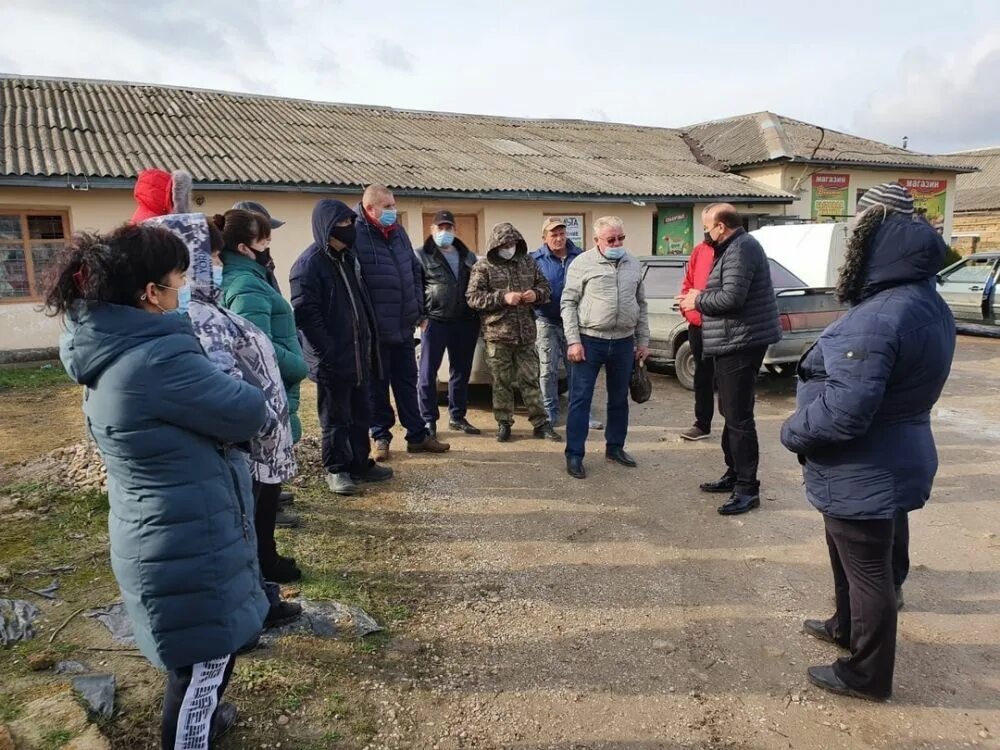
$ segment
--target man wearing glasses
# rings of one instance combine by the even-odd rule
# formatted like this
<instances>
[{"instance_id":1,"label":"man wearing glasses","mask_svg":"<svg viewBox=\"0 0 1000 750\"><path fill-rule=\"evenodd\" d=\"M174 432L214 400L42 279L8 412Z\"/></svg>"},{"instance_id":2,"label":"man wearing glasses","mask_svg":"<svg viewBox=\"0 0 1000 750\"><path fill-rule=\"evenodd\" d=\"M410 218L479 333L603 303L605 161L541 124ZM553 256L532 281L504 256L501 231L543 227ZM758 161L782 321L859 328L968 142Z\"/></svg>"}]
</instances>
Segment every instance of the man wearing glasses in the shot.
<instances>
[{"instance_id":1,"label":"man wearing glasses","mask_svg":"<svg viewBox=\"0 0 1000 750\"><path fill-rule=\"evenodd\" d=\"M649 333L647 307L642 282L642 268L639 262L624 249L625 235L622 219L615 217L601 217L594 224L595 247L580 255L569 267L561 301L561 311L572 371L570 379L569 409L566 427L566 449L567 471L571 477L582 479L586 477L583 461L594 388L601 368L605 367L608 397L605 436L607 459L626 467L636 467L636 462L624 449L628 428L629 406L629 385L634 362L644 360L649 354Z\"/></svg>"}]
</instances>

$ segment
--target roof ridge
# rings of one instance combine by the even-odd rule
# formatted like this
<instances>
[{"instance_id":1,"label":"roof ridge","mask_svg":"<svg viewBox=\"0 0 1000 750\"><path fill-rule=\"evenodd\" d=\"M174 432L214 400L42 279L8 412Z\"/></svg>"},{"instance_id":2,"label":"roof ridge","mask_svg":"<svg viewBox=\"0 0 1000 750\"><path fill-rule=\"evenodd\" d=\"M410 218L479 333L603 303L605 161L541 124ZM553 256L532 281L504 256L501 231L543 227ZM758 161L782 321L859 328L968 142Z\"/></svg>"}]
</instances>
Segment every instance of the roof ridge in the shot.
<instances>
[{"instance_id":1,"label":"roof ridge","mask_svg":"<svg viewBox=\"0 0 1000 750\"><path fill-rule=\"evenodd\" d=\"M770 160L794 157L794 151L785 132L780 116L770 112L766 111L757 114L756 119Z\"/></svg>"}]
</instances>

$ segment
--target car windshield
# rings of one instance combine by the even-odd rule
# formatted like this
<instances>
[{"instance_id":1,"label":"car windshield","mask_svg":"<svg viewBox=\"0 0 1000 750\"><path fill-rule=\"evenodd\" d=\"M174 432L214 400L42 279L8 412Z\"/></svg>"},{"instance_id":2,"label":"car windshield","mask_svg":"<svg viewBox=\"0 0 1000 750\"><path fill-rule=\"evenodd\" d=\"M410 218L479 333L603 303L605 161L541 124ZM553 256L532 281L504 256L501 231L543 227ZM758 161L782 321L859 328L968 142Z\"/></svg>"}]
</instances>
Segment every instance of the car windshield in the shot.
<instances>
[{"instance_id":1,"label":"car windshield","mask_svg":"<svg viewBox=\"0 0 1000 750\"><path fill-rule=\"evenodd\" d=\"M786 268L774 260L769 259L772 282L772 286L777 289L783 289L801 287L808 287L808 284L796 276Z\"/></svg>"}]
</instances>

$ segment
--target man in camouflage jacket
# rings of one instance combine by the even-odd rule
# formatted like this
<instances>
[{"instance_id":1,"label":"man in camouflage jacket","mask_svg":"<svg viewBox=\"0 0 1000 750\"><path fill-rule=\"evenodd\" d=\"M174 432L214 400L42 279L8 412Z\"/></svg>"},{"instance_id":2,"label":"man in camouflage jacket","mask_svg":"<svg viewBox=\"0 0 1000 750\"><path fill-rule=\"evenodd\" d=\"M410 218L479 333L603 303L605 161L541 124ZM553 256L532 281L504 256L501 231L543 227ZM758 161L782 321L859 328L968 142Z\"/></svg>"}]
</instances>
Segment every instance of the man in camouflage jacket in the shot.
<instances>
[{"instance_id":1,"label":"man in camouflage jacket","mask_svg":"<svg viewBox=\"0 0 1000 750\"><path fill-rule=\"evenodd\" d=\"M472 271L467 292L467 302L471 308L480 312L487 359L492 375L494 415L498 423L497 441L504 442L510 439L514 407L514 387L520 391L536 438L560 441L562 437L552 428L542 402L539 386L539 361L535 345L536 331L534 305L547 303L551 295L550 285L528 253L527 245L522 235L509 222L495 225L489 239L486 258L478 262Z\"/></svg>"}]
</instances>

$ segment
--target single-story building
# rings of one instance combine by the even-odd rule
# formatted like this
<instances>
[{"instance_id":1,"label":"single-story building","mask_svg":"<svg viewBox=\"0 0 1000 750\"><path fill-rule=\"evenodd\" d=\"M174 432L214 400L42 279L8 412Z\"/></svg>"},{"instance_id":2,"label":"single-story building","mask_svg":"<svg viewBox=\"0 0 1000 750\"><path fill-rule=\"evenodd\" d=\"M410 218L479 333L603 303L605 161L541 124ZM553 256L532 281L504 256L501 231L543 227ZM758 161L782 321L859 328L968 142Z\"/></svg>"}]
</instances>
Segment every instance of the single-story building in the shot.
<instances>
[{"instance_id":1,"label":"single-story building","mask_svg":"<svg viewBox=\"0 0 1000 750\"><path fill-rule=\"evenodd\" d=\"M1000 250L1000 147L995 147L963 152L949 155L953 158L969 162L979 168L979 172L959 175L957 181L954 221L952 235L952 246L963 254L979 251Z\"/></svg>"}]
</instances>

